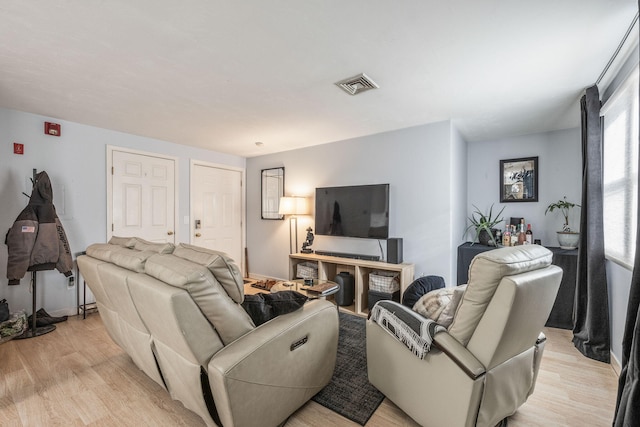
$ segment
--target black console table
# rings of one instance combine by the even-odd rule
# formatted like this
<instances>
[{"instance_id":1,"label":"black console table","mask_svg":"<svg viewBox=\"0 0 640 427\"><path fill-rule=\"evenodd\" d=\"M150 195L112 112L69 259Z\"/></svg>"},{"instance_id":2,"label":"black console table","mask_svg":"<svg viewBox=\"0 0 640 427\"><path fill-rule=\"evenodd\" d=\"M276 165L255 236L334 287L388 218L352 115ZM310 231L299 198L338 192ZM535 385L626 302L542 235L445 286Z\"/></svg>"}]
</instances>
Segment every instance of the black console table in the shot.
<instances>
[{"instance_id":1,"label":"black console table","mask_svg":"<svg viewBox=\"0 0 640 427\"><path fill-rule=\"evenodd\" d=\"M545 326L573 330L573 315L577 268L577 249L567 250L555 247L547 247L553 254L553 259L552 263L563 269L563 275L556 299L550 315ZM468 280L468 270L472 259L478 254L496 248L476 243L474 244L467 242L458 247L457 272L457 285L466 284Z\"/></svg>"}]
</instances>

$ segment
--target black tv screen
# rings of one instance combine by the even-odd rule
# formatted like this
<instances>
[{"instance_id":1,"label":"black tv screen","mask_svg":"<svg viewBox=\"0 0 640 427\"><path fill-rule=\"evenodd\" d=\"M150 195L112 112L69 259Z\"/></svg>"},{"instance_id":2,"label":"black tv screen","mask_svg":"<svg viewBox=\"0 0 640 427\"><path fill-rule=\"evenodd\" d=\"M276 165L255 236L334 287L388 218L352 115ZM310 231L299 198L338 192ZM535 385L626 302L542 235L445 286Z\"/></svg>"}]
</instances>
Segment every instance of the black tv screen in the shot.
<instances>
[{"instance_id":1,"label":"black tv screen","mask_svg":"<svg viewBox=\"0 0 640 427\"><path fill-rule=\"evenodd\" d=\"M376 185L368 185L333 187L316 188L315 207L315 233L321 235L366 238L387 239L389 235L389 184L378 184Z\"/></svg>"}]
</instances>

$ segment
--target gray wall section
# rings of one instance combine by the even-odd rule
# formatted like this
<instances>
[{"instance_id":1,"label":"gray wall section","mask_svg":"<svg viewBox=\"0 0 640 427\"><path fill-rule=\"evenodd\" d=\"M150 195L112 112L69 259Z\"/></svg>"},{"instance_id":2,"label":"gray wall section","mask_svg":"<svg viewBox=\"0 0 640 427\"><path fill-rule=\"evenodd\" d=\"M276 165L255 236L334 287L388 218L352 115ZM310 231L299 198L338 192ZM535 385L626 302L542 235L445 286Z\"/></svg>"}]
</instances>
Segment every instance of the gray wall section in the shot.
<instances>
[{"instance_id":1,"label":"gray wall section","mask_svg":"<svg viewBox=\"0 0 640 427\"><path fill-rule=\"evenodd\" d=\"M452 126L451 140L453 153L451 157L450 175L452 184L451 186L455 191L451 192L452 208L450 214L450 224L452 237L451 242L452 249L450 254L451 258L451 272L450 274L452 285L457 283L457 252L456 248L460 243L465 241L464 231L467 218L468 176L469 171L467 154L468 150L468 146L466 142L454 126Z\"/></svg>"},{"instance_id":2,"label":"gray wall section","mask_svg":"<svg viewBox=\"0 0 640 427\"><path fill-rule=\"evenodd\" d=\"M260 220L260 169L285 166L285 194L309 196L313 204L316 187L390 183L390 236L403 238L405 262L416 263L416 275L433 274L442 276L451 284L451 251L453 246L451 220L452 195L464 194L464 182L460 183L462 188L452 188L451 165L464 163L466 154L460 147L464 142L460 139L456 144L456 150L452 150L450 121L437 123L275 154L247 159L247 238L250 272L281 278L288 277L289 221ZM375 255L381 254L377 240L339 237L317 236L312 249ZM298 218L299 251L308 226L315 228L312 215ZM384 252L386 257L386 241L380 241ZM453 161L453 154L460 158Z\"/></svg>"},{"instance_id":3,"label":"gray wall section","mask_svg":"<svg viewBox=\"0 0 640 427\"><path fill-rule=\"evenodd\" d=\"M581 199L581 143L580 130L576 128L567 130L548 132L468 144L468 210L469 216L474 209L473 204L482 210L487 210L494 203L494 213L505 207L503 214L506 222L511 217L524 217L526 222L531 224L535 240L540 238L544 246L558 246L556 231L562 231L563 217L556 211L545 216L545 210L550 203L561 199L566 195L569 200L579 204ZM499 190L499 160L539 156L539 202L530 202L500 203ZM579 209L573 209L569 225L575 229L579 228ZM469 240L474 236L468 235Z\"/></svg>"}]
</instances>

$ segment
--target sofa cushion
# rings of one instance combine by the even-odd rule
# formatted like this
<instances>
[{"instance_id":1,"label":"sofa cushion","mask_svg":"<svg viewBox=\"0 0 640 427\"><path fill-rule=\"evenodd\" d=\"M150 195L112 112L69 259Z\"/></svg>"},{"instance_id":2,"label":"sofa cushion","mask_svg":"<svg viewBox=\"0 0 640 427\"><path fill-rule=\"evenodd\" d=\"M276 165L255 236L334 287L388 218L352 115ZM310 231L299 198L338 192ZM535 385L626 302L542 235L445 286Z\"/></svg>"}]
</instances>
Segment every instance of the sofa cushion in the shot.
<instances>
[{"instance_id":1,"label":"sofa cushion","mask_svg":"<svg viewBox=\"0 0 640 427\"><path fill-rule=\"evenodd\" d=\"M118 251L126 248L120 245L111 244L107 243L99 243L97 244L93 244L87 247L86 254L94 258L107 262L112 262L111 259L112 254L116 251Z\"/></svg>"},{"instance_id":2,"label":"sofa cushion","mask_svg":"<svg viewBox=\"0 0 640 427\"><path fill-rule=\"evenodd\" d=\"M111 252L111 262L120 267L139 273L145 273L145 264L149 257L156 254L154 251L142 251L121 247L120 249Z\"/></svg>"},{"instance_id":3,"label":"sofa cushion","mask_svg":"<svg viewBox=\"0 0 640 427\"><path fill-rule=\"evenodd\" d=\"M120 246L108 244L109 243L103 244L99 243L97 244L93 244L87 247L86 254L92 257L106 262L110 262L111 253L115 248L119 248Z\"/></svg>"},{"instance_id":4,"label":"sofa cushion","mask_svg":"<svg viewBox=\"0 0 640 427\"><path fill-rule=\"evenodd\" d=\"M449 328L452 322L465 290L466 290L467 284L463 285L457 286L453 289L453 293L451 297L451 301L449 303L445 308L440 315L438 319L438 323L448 328Z\"/></svg>"},{"instance_id":5,"label":"sofa cushion","mask_svg":"<svg viewBox=\"0 0 640 427\"><path fill-rule=\"evenodd\" d=\"M413 310L425 317L437 322L439 317L452 300L452 296L454 292L453 288L443 288L431 291L421 297L413 306Z\"/></svg>"},{"instance_id":6,"label":"sofa cushion","mask_svg":"<svg viewBox=\"0 0 640 427\"><path fill-rule=\"evenodd\" d=\"M412 282L402 295L402 304L410 308L413 308L417 301L426 294L434 290L444 288L445 286L445 282L443 278L439 276L430 275L421 277Z\"/></svg>"},{"instance_id":7,"label":"sofa cushion","mask_svg":"<svg viewBox=\"0 0 640 427\"><path fill-rule=\"evenodd\" d=\"M230 298L226 291L208 268L172 254L155 254L147 260L145 267L146 274L172 286L186 290L205 316L217 331L224 344L226 345L255 328L250 317L240 305Z\"/></svg>"},{"instance_id":8,"label":"sofa cushion","mask_svg":"<svg viewBox=\"0 0 640 427\"><path fill-rule=\"evenodd\" d=\"M477 325L485 311L503 277L515 275L549 266L552 261L552 252L539 245L522 245L524 246L506 247L485 252L476 256L470 264L468 285L465 291L450 328L449 333L461 343L466 346L474 332Z\"/></svg>"},{"instance_id":9,"label":"sofa cushion","mask_svg":"<svg viewBox=\"0 0 640 427\"><path fill-rule=\"evenodd\" d=\"M134 247L136 242L136 238L132 237L124 237L112 236L108 243L114 245L122 246L130 248Z\"/></svg>"},{"instance_id":10,"label":"sofa cushion","mask_svg":"<svg viewBox=\"0 0 640 427\"><path fill-rule=\"evenodd\" d=\"M264 293L260 293L253 295L246 295L242 304L242 306L252 319L255 325L258 326L280 315L289 313L301 308L308 299L306 296L294 291L281 291L268 294Z\"/></svg>"},{"instance_id":11,"label":"sofa cushion","mask_svg":"<svg viewBox=\"0 0 640 427\"><path fill-rule=\"evenodd\" d=\"M140 238L136 237L135 240L134 249L141 251L151 251L155 253L165 254L172 253L175 247L172 243L158 243L150 242Z\"/></svg>"},{"instance_id":12,"label":"sofa cushion","mask_svg":"<svg viewBox=\"0 0 640 427\"><path fill-rule=\"evenodd\" d=\"M427 293L420 298L413 307L412 309L425 317L435 321L440 325L448 328L452 322L457 308L460 302L466 286L466 285L453 288L447 288L437 289Z\"/></svg>"},{"instance_id":13,"label":"sofa cushion","mask_svg":"<svg viewBox=\"0 0 640 427\"><path fill-rule=\"evenodd\" d=\"M203 266L207 267L233 300L241 304L244 297L244 283L242 279L241 273L236 263L225 253L185 244L179 244L172 253L176 256L190 261Z\"/></svg>"}]
</instances>

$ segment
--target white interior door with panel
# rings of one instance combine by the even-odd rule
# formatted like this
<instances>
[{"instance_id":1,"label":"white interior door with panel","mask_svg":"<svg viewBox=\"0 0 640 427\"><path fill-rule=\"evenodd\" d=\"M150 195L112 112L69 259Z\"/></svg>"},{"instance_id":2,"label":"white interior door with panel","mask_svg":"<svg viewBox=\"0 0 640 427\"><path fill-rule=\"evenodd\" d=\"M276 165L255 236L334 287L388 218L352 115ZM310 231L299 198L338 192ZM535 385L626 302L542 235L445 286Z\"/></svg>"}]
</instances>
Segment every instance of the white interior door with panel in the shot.
<instances>
[{"instance_id":1,"label":"white interior door with panel","mask_svg":"<svg viewBox=\"0 0 640 427\"><path fill-rule=\"evenodd\" d=\"M192 162L191 167L191 244L227 253L242 269L242 249L243 245L242 186L243 172L238 170Z\"/></svg>"},{"instance_id":2,"label":"white interior door with panel","mask_svg":"<svg viewBox=\"0 0 640 427\"><path fill-rule=\"evenodd\" d=\"M154 242L168 242L175 243L175 192L176 162L174 158L162 157L147 153L136 152L121 150L114 147L108 147L107 157L110 161L108 184L108 194L110 195L108 211L109 215L108 236L136 236Z\"/></svg>"}]
</instances>

